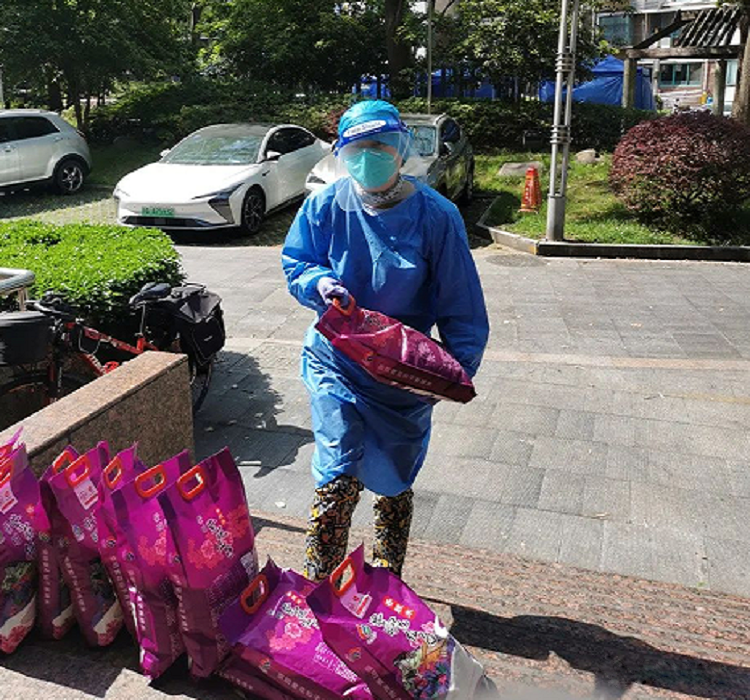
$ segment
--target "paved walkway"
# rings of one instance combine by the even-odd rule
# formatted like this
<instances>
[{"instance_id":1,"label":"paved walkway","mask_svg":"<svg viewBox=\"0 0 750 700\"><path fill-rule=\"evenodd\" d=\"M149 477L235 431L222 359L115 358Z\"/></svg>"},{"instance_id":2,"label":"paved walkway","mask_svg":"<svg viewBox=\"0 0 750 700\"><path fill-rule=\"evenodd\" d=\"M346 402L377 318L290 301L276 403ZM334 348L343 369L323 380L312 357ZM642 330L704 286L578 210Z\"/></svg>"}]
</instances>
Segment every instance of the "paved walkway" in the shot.
<instances>
[{"instance_id":1,"label":"paved walkway","mask_svg":"<svg viewBox=\"0 0 750 700\"><path fill-rule=\"evenodd\" d=\"M436 408L434 434L427 462L416 484L415 537L623 574L750 596L750 268L737 264L545 260L488 248L475 252L493 324L490 345L477 381L479 397L467 407L444 403ZM309 465L313 447L307 398L297 375L300 341L312 315L287 295L276 249L225 245L180 247L190 278L204 282L223 296L229 339L210 396L196 423L197 448L202 456L228 443L242 466L251 506L257 510L304 517L312 487ZM359 526L369 523L369 504L363 501L354 518Z\"/></svg>"}]
</instances>

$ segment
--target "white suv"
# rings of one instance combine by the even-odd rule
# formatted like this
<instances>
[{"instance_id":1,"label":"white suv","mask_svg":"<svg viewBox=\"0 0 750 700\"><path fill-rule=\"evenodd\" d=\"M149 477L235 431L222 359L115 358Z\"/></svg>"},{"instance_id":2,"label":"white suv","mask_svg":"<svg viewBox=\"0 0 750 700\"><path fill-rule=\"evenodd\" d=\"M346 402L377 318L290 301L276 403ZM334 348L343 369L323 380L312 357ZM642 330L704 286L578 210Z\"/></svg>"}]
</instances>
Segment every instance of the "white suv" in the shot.
<instances>
[{"instance_id":1,"label":"white suv","mask_svg":"<svg viewBox=\"0 0 750 700\"><path fill-rule=\"evenodd\" d=\"M62 194L72 194L78 192L91 169L91 156L85 139L76 129L55 113L31 109L16 109L12 110L0 110L0 190L41 182L50 183Z\"/></svg>"}]
</instances>

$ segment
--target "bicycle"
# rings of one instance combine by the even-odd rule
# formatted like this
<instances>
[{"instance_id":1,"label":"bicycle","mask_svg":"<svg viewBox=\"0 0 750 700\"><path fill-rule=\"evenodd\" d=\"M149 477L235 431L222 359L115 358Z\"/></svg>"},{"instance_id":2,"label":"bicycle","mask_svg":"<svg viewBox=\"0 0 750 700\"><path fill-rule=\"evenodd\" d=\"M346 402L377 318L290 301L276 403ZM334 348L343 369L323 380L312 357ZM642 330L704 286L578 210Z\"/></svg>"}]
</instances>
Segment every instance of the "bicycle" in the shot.
<instances>
[{"instance_id":1,"label":"bicycle","mask_svg":"<svg viewBox=\"0 0 750 700\"><path fill-rule=\"evenodd\" d=\"M34 348L24 347L23 352L29 361L12 365L18 374L0 388L0 401L4 406L3 423L10 419L9 425L74 391L90 381L71 371L71 365L77 363L86 368L93 379L112 371L125 361L148 351L181 352L187 354L192 398L193 413L197 412L206 397L211 379L216 355L223 344L225 336L219 296L209 293L201 284L173 288L167 283L149 283L129 301L130 309L140 313L140 321L134 344L118 339L89 326L63 298L53 293L45 294L42 299L27 302L26 307L48 318L48 327ZM127 356L125 360L105 360L98 356L104 349ZM203 335L196 338L190 324L196 327L208 323ZM200 304L209 296L210 311L201 315ZM45 357L49 359L41 370L36 364ZM12 417L13 407L18 415Z\"/></svg>"}]
</instances>

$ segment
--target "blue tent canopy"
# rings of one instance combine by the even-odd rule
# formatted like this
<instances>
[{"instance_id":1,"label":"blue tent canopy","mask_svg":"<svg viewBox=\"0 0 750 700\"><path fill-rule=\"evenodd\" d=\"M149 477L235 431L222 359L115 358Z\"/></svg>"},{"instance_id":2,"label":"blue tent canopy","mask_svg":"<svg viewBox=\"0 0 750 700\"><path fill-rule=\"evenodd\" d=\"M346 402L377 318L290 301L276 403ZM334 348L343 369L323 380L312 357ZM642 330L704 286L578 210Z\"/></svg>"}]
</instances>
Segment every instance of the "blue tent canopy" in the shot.
<instances>
[{"instance_id":1,"label":"blue tent canopy","mask_svg":"<svg viewBox=\"0 0 750 700\"><path fill-rule=\"evenodd\" d=\"M595 65L592 70L593 80L574 86L573 97L574 101L618 105L622 104L624 65L623 61L613 56L609 55ZM641 109L651 110L655 109L655 103L649 79L642 67L638 67L637 72L636 84L635 107ZM540 100L551 103L554 99L555 83L551 81L545 81L540 87Z\"/></svg>"}]
</instances>

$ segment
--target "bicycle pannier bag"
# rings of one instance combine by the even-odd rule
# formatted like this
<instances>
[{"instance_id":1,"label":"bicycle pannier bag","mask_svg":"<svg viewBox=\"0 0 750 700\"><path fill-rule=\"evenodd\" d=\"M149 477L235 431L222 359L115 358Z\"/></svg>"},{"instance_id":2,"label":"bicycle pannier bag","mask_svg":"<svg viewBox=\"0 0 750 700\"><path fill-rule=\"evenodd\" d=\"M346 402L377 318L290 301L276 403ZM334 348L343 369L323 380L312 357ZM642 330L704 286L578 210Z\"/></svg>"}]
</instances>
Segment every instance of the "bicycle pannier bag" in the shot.
<instances>
[{"instance_id":1,"label":"bicycle pannier bag","mask_svg":"<svg viewBox=\"0 0 750 700\"><path fill-rule=\"evenodd\" d=\"M226 335L221 306L221 298L201 285L188 284L172 288L170 296L158 303L157 307L168 311L173 318L185 351L194 355L201 364L206 364L224 345Z\"/></svg>"}]
</instances>

